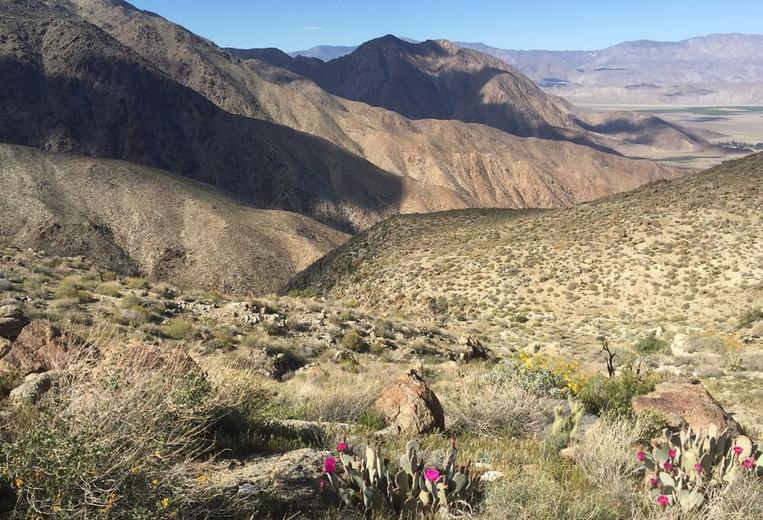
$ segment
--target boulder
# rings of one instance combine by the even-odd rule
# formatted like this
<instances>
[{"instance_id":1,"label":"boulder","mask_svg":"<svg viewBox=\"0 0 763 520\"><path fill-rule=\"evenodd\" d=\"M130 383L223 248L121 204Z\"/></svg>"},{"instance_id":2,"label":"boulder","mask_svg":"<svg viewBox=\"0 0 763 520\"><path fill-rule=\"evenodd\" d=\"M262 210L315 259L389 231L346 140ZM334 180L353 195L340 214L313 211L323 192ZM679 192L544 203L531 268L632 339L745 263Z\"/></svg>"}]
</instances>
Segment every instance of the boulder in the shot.
<instances>
[{"instance_id":1,"label":"boulder","mask_svg":"<svg viewBox=\"0 0 763 520\"><path fill-rule=\"evenodd\" d=\"M33 373L38 373L53 370L63 369L71 359L72 349L76 348L78 343L75 339L65 334L46 321L36 320L25 326L15 341L0 360L0 370L16 372L23 376Z\"/></svg>"},{"instance_id":2,"label":"boulder","mask_svg":"<svg viewBox=\"0 0 763 520\"><path fill-rule=\"evenodd\" d=\"M437 430L445 430L444 412L439 399L415 370L412 370L382 391L380 396L373 405L384 415L391 426L396 426L399 432L408 435L418 435L427 433Z\"/></svg>"},{"instance_id":3,"label":"boulder","mask_svg":"<svg viewBox=\"0 0 763 520\"><path fill-rule=\"evenodd\" d=\"M27 375L22 383L11 391L9 396L11 400L18 402L22 402L34 404L60 380L63 374L61 371L54 370L41 373L34 373Z\"/></svg>"},{"instance_id":4,"label":"boulder","mask_svg":"<svg viewBox=\"0 0 763 520\"><path fill-rule=\"evenodd\" d=\"M16 304L0 305L0 337L13 340L17 337L24 327L31 321L24 315L20 305Z\"/></svg>"},{"instance_id":5,"label":"boulder","mask_svg":"<svg viewBox=\"0 0 763 520\"><path fill-rule=\"evenodd\" d=\"M460 347L456 350L449 350L448 355L451 360L461 363L467 363L474 360L486 360L494 357L491 350L489 348L485 347L475 338L469 336L459 339Z\"/></svg>"},{"instance_id":6,"label":"boulder","mask_svg":"<svg viewBox=\"0 0 763 520\"><path fill-rule=\"evenodd\" d=\"M656 386L655 391L647 395L633 397L632 403L633 409L638 415L649 410L663 417L667 421L669 428L678 429L688 427L701 434L713 424L720 431L727 429L733 434L741 433L741 427L706 390L700 383L662 383Z\"/></svg>"}]
</instances>

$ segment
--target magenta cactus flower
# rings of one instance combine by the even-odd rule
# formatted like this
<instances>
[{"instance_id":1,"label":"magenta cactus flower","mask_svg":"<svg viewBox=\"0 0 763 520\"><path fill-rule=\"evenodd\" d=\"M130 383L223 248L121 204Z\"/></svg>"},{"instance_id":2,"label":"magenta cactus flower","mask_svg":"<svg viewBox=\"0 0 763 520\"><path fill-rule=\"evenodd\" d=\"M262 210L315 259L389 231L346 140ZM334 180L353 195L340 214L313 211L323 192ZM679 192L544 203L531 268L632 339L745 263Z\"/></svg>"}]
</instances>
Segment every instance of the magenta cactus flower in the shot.
<instances>
[{"instance_id":1,"label":"magenta cactus flower","mask_svg":"<svg viewBox=\"0 0 763 520\"><path fill-rule=\"evenodd\" d=\"M675 459L677 453L676 449L672 448L671 447L668 451L668 455L671 459Z\"/></svg>"},{"instance_id":2,"label":"magenta cactus flower","mask_svg":"<svg viewBox=\"0 0 763 520\"><path fill-rule=\"evenodd\" d=\"M754 460L750 458L746 458L742 461L741 465L746 469L752 469L754 465Z\"/></svg>"},{"instance_id":3,"label":"magenta cactus flower","mask_svg":"<svg viewBox=\"0 0 763 520\"><path fill-rule=\"evenodd\" d=\"M741 446L736 446L733 448L733 452L737 455L740 455L744 450Z\"/></svg>"},{"instance_id":4,"label":"magenta cactus flower","mask_svg":"<svg viewBox=\"0 0 763 520\"><path fill-rule=\"evenodd\" d=\"M344 441L340 441L337 445L337 451L344 453L346 450L347 452L348 447L347 443Z\"/></svg>"},{"instance_id":5,"label":"magenta cactus flower","mask_svg":"<svg viewBox=\"0 0 763 520\"><path fill-rule=\"evenodd\" d=\"M426 480L432 482L437 481L440 477L440 473L438 469L434 468L429 468L425 469L424 474Z\"/></svg>"},{"instance_id":6,"label":"magenta cactus flower","mask_svg":"<svg viewBox=\"0 0 763 520\"><path fill-rule=\"evenodd\" d=\"M658 483L659 482L657 477L653 476L649 479L649 485L653 488L657 487Z\"/></svg>"},{"instance_id":7,"label":"magenta cactus flower","mask_svg":"<svg viewBox=\"0 0 763 520\"><path fill-rule=\"evenodd\" d=\"M329 456L325 459L324 464L324 472L330 474L335 472L336 468L336 460L333 456Z\"/></svg>"},{"instance_id":8,"label":"magenta cactus flower","mask_svg":"<svg viewBox=\"0 0 763 520\"><path fill-rule=\"evenodd\" d=\"M641 462L642 462L645 460L646 456L645 452L641 451L643 450L638 450L636 454L636 459Z\"/></svg>"},{"instance_id":9,"label":"magenta cactus flower","mask_svg":"<svg viewBox=\"0 0 763 520\"><path fill-rule=\"evenodd\" d=\"M673 467L673 464L669 461L667 461L663 463L663 467L666 471L670 471Z\"/></svg>"},{"instance_id":10,"label":"magenta cactus flower","mask_svg":"<svg viewBox=\"0 0 763 520\"><path fill-rule=\"evenodd\" d=\"M663 507L667 506L670 502L670 500L668 496L664 495L659 495L656 500L659 505Z\"/></svg>"},{"instance_id":11,"label":"magenta cactus flower","mask_svg":"<svg viewBox=\"0 0 763 520\"><path fill-rule=\"evenodd\" d=\"M694 466L695 471L699 473L702 473L703 469L701 464L699 463L695 463Z\"/></svg>"}]
</instances>

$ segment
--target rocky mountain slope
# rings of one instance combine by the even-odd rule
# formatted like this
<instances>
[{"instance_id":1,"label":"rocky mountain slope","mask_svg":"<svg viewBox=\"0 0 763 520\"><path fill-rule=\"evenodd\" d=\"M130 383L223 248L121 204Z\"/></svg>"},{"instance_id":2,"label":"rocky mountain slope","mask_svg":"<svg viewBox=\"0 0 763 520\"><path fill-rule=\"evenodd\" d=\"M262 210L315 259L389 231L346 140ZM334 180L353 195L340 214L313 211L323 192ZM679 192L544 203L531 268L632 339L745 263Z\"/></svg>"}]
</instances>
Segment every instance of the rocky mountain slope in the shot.
<instances>
[{"instance_id":1,"label":"rocky mountain slope","mask_svg":"<svg viewBox=\"0 0 763 520\"><path fill-rule=\"evenodd\" d=\"M757 154L681 179L650 184L635 191L567 209L546 211L472 210L393 218L356 237L297 276L289 288L313 288L333 298L354 300L363 308L392 315L413 315L444 322L455 319L488 335L519 346L552 344L591 353L599 334L628 339L634 330L680 324L700 331L708 327L734 329L743 310L763 304L763 244L758 238L763 212L763 154Z\"/></svg>"},{"instance_id":2,"label":"rocky mountain slope","mask_svg":"<svg viewBox=\"0 0 763 520\"><path fill-rule=\"evenodd\" d=\"M325 63L316 58L291 57L274 49L240 51L228 49L235 57L259 59L308 77L333 94L393 110L412 119L451 119L485 124L515 135L567 140L603 149L616 149L626 144L644 144L667 149L700 149L708 145L704 139L686 130L655 117L649 117L625 111L616 114L594 115L573 106L562 99L547 94L517 69L489 54L461 47L446 40L431 40L414 44L389 35L365 43L349 54Z\"/></svg>"},{"instance_id":3,"label":"rocky mountain slope","mask_svg":"<svg viewBox=\"0 0 763 520\"><path fill-rule=\"evenodd\" d=\"M254 209L237 202L224 192L164 171L119 161L46 153L31 148L0 144L0 243L48 251L52 253L85 256L102 268L124 273L144 273L151 278L170 282L181 287L205 288L238 293L265 293L275 291L295 273L346 240L347 235L295 213Z\"/></svg>"}]
</instances>

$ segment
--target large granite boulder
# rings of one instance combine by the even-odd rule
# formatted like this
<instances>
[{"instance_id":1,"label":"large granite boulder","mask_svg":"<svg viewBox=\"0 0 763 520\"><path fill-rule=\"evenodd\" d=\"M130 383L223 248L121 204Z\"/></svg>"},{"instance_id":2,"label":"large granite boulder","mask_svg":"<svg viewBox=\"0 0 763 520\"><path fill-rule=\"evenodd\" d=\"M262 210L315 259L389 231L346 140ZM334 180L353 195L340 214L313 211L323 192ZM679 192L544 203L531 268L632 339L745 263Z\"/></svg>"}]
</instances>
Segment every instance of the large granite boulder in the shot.
<instances>
[{"instance_id":1,"label":"large granite boulder","mask_svg":"<svg viewBox=\"0 0 763 520\"><path fill-rule=\"evenodd\" d=\"M720 431L728 429L732 434L741 434L741 427L705 389L700 383L660 383L653 392L646 395L634 397L632 401L633 410L638 414L648 411L653 412L663 417L667 421L669 428L678 429L688 427L701 434L707 431L712 424Z\"/></svg>"},{"instance_id":2,"label":"large granite boulder","mask_svg":"<svg viewBox=\"0 0 763 520\"><path fill-rule=\"evenodd\" d=\"M421 377L415 370L412 370L384 390L373 406L384 415L390 425L396 427L400 433L408 435L418 435L427 433L437 430L444 430L445 424L443 408L438 398Z\"/></svg>"}]
</instances>

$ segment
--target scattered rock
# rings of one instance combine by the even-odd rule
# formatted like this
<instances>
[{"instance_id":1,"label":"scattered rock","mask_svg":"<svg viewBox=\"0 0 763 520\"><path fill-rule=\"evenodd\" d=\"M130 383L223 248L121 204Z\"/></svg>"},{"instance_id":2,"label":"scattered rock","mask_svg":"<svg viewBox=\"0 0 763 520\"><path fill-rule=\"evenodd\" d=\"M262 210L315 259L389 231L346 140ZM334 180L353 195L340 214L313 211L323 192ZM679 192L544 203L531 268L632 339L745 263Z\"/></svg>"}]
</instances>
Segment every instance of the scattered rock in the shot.
<instances>
[{"instance_id":1,"label":"scattered rock","mask_svg":"<svg viewBox=\"0 0 763 520\"><path fill-rule=\"evenodd\" d=\"M744 333L742 337L742 341L746 343L751 343L755 341L763 339L763 319L754 324Z\"/></svg>"},{"instance_id":2,"label":"scattered rock","mask_svg":"<svg viewBox=\"0 0 763 520\"><path fill-rule=\"evenodd\" d=\"M685 356L690 354L688 349L689 343L689 339L688 335L679 333L675 335L672 341L671 346L671 351L673 355L678 356Z\"/></svg>"},{"instance_id":3,"label":"scattered rock","mask_svg":"<svg viewBox=\"0 0 763 520\"><path fill-rule=\"evenodd\" d=\"M34 373L27 375L22 383L11 391L9 396L12 400L34 404L61 379L63 372L55 370L39 373Z\"/></svg>"},{"instance_id":4,"label":"scattered rock","mask_svg":"<svg viewBox=\"0 0 763 520\"><path fill-rule=\"evenodd\" d=\"M256 371L271 379L280 380L286 375L299 369L305 365L303 360L288 351L280 351L267 347L258 350L254 350L252 354L253 358L252 362Z\"/></svg>"},{"instance_id":5,"label":"scattered rock","mask_svg":"<svg viewBox=\"0 0 763 520\"><path fill-rule=\"evenodd\" d=\"M467 363L474 360L486 360L493 357L491 350L489 348L485 347L475 338L469 336L461 338L459 342L461 346L458 350L449 350L448 352L449 358L453 361L463 363Z\"/></svg>"},{"instance_id":6,"label":"scattered rock","mask_svg":"<svg viewBox=\"0 0 763 520\"><path fill-rule=\"evenodd\" d=\"M282 454L253 456L238 464L222 461L214 467L205 484L210 487L210 492L222 501L228 501L232 497L242 500L247 508L279 518L297 514L307 515L325 511L329 505L325 503L319 489L319 484L325 459L331 453L307 448L292 451ZM312 518L318 516L300 516L296 518Z\"/></svg>"},{"instance_id":7,"label":"scattered rock","mask_svg":"<svg viewBox=\"0 0 763 520\"><path fill-rule=\"evenodd\" d=\"M0 306L0 336L11 340L15 339L26 325L29 324L29 320L23 313L21 306L17 304L9 304Z\"/></svg>"},{"instance_id":8,"label":"scattered rock","mask_svg":"<svg viewBox=\"0 0 763 520\"><path fill-rule=\"evenodd\" d=\"M660 383L655 391L647 395L633 397L632 404L634 411L638 414L648 411L654 412L664 417L670 427L674 429L680 429L688 426L697 432L706 432L709 426L714 425L720 432L728 428L732 434L739 434L741 430L740 426L705 389L701 384L681 383Z\"/></svg>"},{"instance_id":9,"label":"scattered rock","mask_svg":"<svg viewBox=\"0 0 763 520\"><path fill-rule=\"evenodd\" d=\"M373 406L384 414L390 425L396 425L401 433L413 435L417 435L431 432L435 430L444 430L445 423L443 409L436 395L416 371L412 370L383 391Z\"/></svg>"},{"instance_id":10,"label":"scattered rock","mask_svg":"<svg viewBox=\"0 0 763 520\"><path fill-rule=\"evenodd\" d=\"M500 480L504 478L505 474L500 471L492 470L488 471L481 475L480 481L487 482L492 482Z\"/></svg>"},{"instance_id":11,"label":"scattered rock","mask_svg":"<svg viewBox=\"0 0 763 520\"><path fill-rule=\"evenodd\" d=\"M334 360L336 363L347 362L352 362L352 363L356 362L355 358L352 352L348 350L344 349L339 349L334 355Z\"/></svg>"},{"instance_id":12,"label":"scattered rock","mask_svg":"<svg viewBox=\"0 0 763 520\"><path fill-rule=\"evenodd\" d=\"M81 343L76 338L66 335L46 321L36 320L25 326L7 352L0 360L0 369L16 372L23 376L36 372L43 372L65 368L66 364L70 361L70 355L73 348L77 348Z\"/></svg>"}]
</instances>

